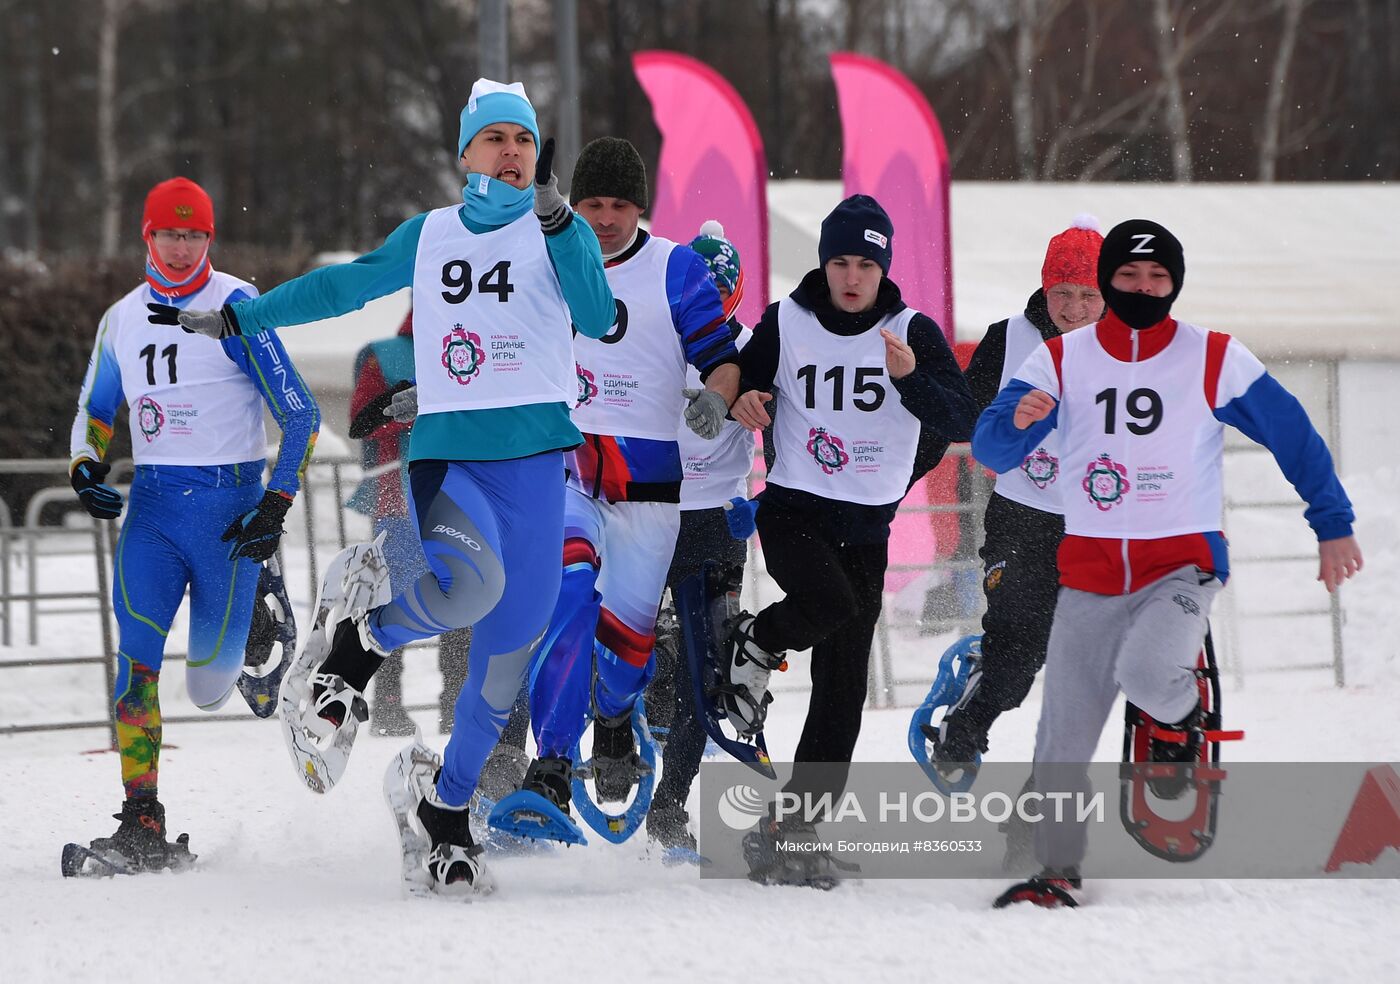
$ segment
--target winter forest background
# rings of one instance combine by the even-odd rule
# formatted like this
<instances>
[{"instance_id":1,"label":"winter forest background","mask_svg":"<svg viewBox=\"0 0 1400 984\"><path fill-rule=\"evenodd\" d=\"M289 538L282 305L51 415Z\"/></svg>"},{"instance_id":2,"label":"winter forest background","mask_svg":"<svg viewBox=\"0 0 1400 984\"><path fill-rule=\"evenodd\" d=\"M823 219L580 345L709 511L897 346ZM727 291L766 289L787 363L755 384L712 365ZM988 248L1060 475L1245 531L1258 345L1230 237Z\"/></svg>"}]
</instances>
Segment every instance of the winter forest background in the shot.
<instances>
[{"instance_id":1,"label":"winter forest background","mask_svg":"<svg viewBox=\"0 0 1400 984\"><path fill-rule=\"evenodd\" d=\"M1400 2L1392 0L725 0L579 0L583 140L609 132L632 139L654 161L657 137L646 98L632 76L630 54L648 48L676 49L709 63L736 87L756 116L775 177L836 178L842 152L827 54L855 50L889 62L908 75L928 97L946 133L955 180L1374 181L1400 178ZM143 193L156 181L180 172L198 178L220 204L220 243L322 250L367 248L406 216L454 196L459 183L450 151L460 108L478 70L474 0L0 0L0 249L42 254L140 252L136 230ZM525 82L549 133L557 105L552 0L517 0L510 5L511 75Z\"/></svg>"},{"instance_id":2,"label":"winter forest background","mask_svg":"<svg viewBox=\"0 0 1400 984\"><path fill-rule=\"evenodd\" d=\"M63 456L72 398L100 312L135 281L141 257L139 211L149 186L176 173L194 177L210 191L218 209L218 263L267 287L306 269L316 252L370 249L403 218L461 194L453 153L458 113L478 71L477 4L466 0L0 0L0 402L0 457ZM840 128L827 56L838 49L871 55L897 66L926 94L946 134L954 180L1059 181L1392 181L1400 177L1400 0L616 0L578 0L582 140L609 133L629 137L654 166L659 138L630 56L651 47L681 51L708 63L736 87L758 121L774 178L837 178L841 161ZM555 0L515 0L510 6L510 78L525 81L547 135L557 126Z\"/></svg>"}]
</instances>

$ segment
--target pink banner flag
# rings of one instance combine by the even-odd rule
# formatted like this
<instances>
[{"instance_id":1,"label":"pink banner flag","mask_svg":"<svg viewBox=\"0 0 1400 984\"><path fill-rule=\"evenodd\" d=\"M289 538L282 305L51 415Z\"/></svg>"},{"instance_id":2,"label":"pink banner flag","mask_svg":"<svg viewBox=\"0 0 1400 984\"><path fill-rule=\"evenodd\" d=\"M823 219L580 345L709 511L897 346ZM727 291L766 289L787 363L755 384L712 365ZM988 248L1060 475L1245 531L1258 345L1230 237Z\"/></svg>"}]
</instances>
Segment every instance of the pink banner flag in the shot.
<instances>
[{"instance_id":1,"label":"pink banner flag","mask_svg":"<svg viewBox=\"0 0 1400 984\"><path fill-rule=\"evenodd\" d=\"M717 219L739 252L744 281L744 295L737 313L740 321L753 327L769 302L768 221L766 197L767 167L762 141L750 112L733 87L712 68L693 58L667 51L643 51L633 55L634 72L652 104L654 120L662 137L660 160L653 179L651 231L684 244L695 237L704 221Z\"/></svg>"},{"instance_id":2,"label":"pink banner flag","mask_svg":"<svg viewBox=\"0 0 1400 984\"><path fill-rule=\"evenodd\" d=\"M951 345L954 334L949 203L950 172L946 147L939 123L925 98L906 76L884 62L852 53L833 53L830 58L837 91L843 130L843 174L845 195L866 194L876 198L890 215L895 231L890 277L899 284L905 302L936 320Z\"/></svg>"},{"instance_id":3,"label":"pink banner flag","mask_svg":"<svg viewBox=\"0 0 1400 984\"><path fill-rule=\"evenodd\" d=\"M856 54L835 52L830 56L843 128L843 174L845 195L866 194L878 200L890 216L895 231L890 277L899 285L904 302L935 319L951 346L954 339L950 222L950 172L946 145L938 122L926 99L906 76L886 63ZM891 530L888 590L898 591L916 580L914 571L934 560L951 557L961 540L955 513L920 514L914 510L956 502L956 468L961 459L950 457L923 482L912 487Z\"/></svg>"}]
</instances>

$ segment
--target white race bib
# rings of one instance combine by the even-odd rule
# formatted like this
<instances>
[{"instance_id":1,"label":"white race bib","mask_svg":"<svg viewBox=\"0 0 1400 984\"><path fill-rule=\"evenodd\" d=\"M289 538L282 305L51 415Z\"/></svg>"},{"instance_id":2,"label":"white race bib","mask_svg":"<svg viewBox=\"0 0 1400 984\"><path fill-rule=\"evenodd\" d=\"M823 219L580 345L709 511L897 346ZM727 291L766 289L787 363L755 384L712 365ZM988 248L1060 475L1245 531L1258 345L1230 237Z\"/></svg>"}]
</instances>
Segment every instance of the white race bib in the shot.
<instances>
[{"instance_id":1,"label":"white race bib","mask_svg":"<svg viewBox=\"0 0 1400 984\"><path fill-rule=\"evenodd\" d=\"M464 228L456 206L430 211L422 228L415 261L413 299L415 370L420 414L560 402L572 405L574 389L570 317L536 217L530 212L501 228L477 235Z\"/></svg>"}]
</instances>

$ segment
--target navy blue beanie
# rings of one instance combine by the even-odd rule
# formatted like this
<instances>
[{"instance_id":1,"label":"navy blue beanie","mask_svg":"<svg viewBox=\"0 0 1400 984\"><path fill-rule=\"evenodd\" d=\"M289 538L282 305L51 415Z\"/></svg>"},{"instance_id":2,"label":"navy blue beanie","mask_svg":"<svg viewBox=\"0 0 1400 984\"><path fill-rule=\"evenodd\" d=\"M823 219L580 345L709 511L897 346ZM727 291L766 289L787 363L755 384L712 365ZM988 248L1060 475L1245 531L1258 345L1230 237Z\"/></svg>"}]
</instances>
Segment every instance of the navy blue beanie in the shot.
<instances>
[{"instance_id":1,"label":"navy blue beanie","mask_svg":"<svg viewBox=\"0 0 1400 984\"><path fill-rule=\"evenodd\" d=\"M850 197L839 204L822 222L819 244L819 260L823 266L834 257L842 255L856 255L872 259L880 265L884 274L888 275L892 256L893 227L890 218L878 202L870 196L857 194Z\"/></svg>"}]
</instances>

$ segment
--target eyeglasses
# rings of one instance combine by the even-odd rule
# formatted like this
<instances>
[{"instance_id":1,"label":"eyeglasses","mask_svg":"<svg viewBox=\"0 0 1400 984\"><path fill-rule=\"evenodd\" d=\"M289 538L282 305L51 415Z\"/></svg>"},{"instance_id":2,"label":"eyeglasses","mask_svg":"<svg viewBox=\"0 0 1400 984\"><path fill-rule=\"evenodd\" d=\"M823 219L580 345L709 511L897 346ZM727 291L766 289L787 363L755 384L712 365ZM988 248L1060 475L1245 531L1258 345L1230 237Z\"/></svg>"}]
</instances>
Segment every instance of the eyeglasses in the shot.
<instances>
[{"instance_id":1,"label":"eyeglasses","mask_svg":"<svg viewBox=\"0 0 1400 984\"><path fill-rule=\"evenodd\" d=\"M202 245L210 239L209 233L202 231L177 232L173 230L155 230L152 235L155 241L163 245L172 245L178 242L188 242L192 245Z\"/></svg>"}]
</instances>

